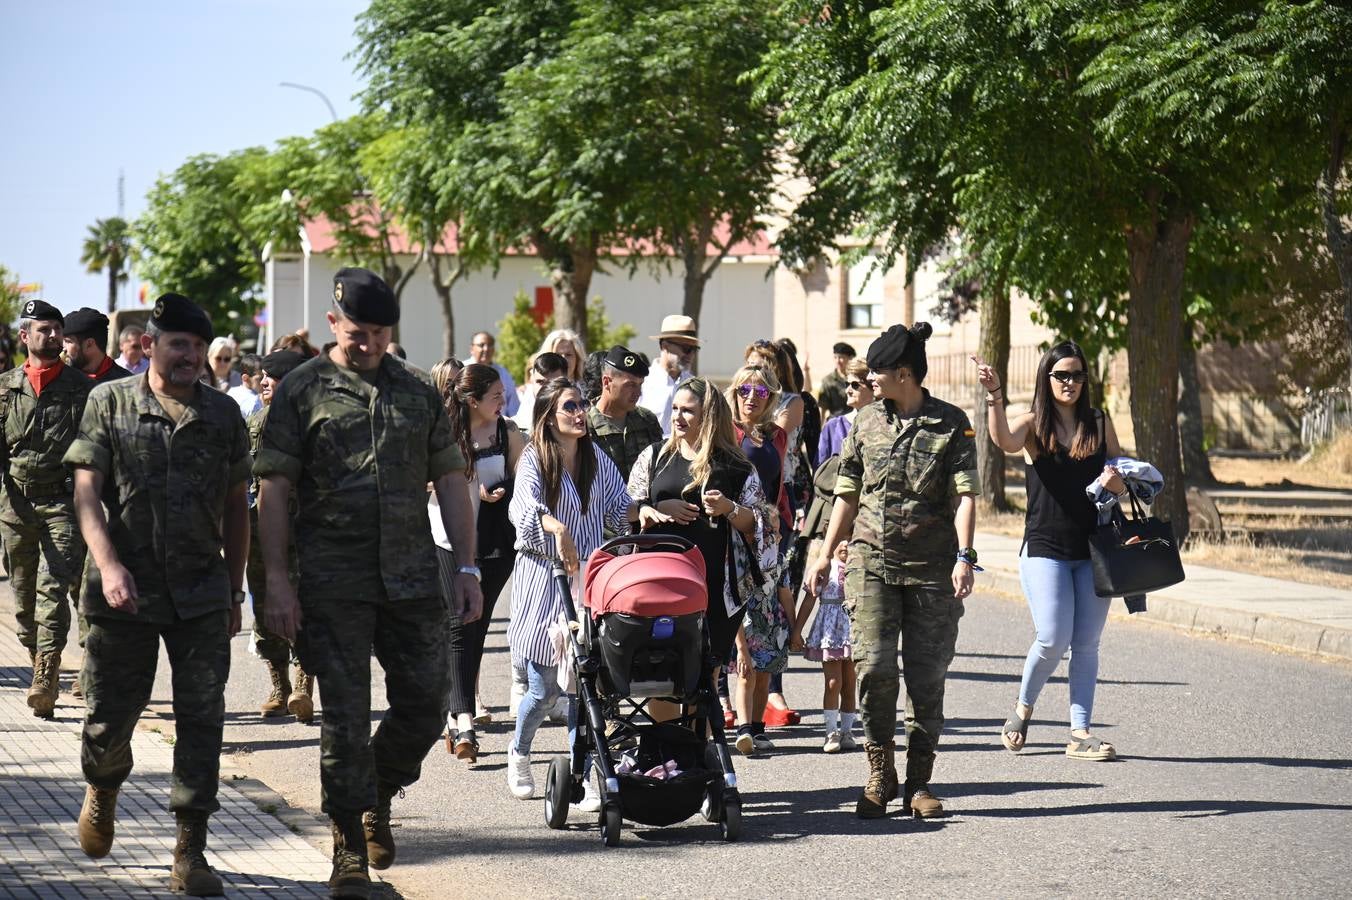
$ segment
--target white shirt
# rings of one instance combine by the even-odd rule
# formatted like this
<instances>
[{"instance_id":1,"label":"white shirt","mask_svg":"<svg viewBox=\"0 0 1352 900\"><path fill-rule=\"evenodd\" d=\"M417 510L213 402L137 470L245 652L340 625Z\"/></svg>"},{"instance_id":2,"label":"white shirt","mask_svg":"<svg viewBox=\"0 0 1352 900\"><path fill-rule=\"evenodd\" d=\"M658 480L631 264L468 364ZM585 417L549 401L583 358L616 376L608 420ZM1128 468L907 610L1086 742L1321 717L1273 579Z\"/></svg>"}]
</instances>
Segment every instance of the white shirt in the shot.
<instances>
[{"instance_id":1,"label":"white shirt","mask_svg":"<svg viewBox=\"0 0 1352 900\"><path fill-rule=\"evenodd\" d=\"M520 399L517 394L515 382L506 368L501 365L495 363L491 366L498 372L504 387L504 406L503 415L509 418L515 416L520 405Z\"/></svg>"},{"instance_id":2,"label":"white shirt","mask_svg":"<svg viewBox=\"0 0 1352 900\"><path fill-rule=\"evenodd\" d=\"M692 377L688 370L683 370L677 378L673 379L661 365L655 365L643 381L639 404L653 412L661 423L664 437L669 437L671 433L672 405L677 388Z\"/></svg>"},{"instance_id":3,"label":"white shirt","mask_svg":"<svg viewBox=\"0 0 1352 900\"><path fill-rule=\"evenodd\" d=\"M246 419L255 412L262 408L261 398L253 391L241 384L231 388L225 393L239 405L242 415Z\"/></svg>"},{"instance_id":4,"label":"white shirt","mask_svg":"<svg viewBox=\"0 0 1352 900\"><path fill-rule=\"evenodd\" d=\"M537 392L534 386L527 384L522 389L518 396L519 408L515 415L509 416L527 436L528 441L533 424L533 408Z\"/></svg>"}]
</instances>

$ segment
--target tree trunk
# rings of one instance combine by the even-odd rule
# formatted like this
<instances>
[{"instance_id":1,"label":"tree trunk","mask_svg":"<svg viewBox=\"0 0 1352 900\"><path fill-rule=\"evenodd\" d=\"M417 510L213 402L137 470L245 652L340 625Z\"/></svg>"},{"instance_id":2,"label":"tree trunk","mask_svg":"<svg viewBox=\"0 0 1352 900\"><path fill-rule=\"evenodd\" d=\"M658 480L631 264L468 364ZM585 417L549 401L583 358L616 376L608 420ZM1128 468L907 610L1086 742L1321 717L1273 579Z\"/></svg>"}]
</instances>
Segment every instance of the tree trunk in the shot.
<instances>
[{"instance_id":1,"label":"tree trunk","mask_svg":"<svg viewBox=\"0 0 1352 900\"><path fill-rule=\"evenodd\" d=\"M587 302L591 279L597 267L598 259L597 242L592 240L584 243L573 241L557 246L557 251L549 254L550 274L556 297L554 316L555 328L572 330L580 335L587 335Z\"/></svg>"},{"instance_id":2,"label":"tree trunk","mask_svg":"<svg viewBox=\"0 0 1352 900\"><path fill-rule=\"evenodd\" d=\"M1126 237L1129 267L1129 356L1130 402L1137 457L1156 466L1164 478L1164 491L1154 504L1159 516L1172 522L1179 541L1188 534L1186 493L1182 480L1178 419L1179 346L1181 323L1181 295L1188 246L1195 221L1191 214L1158 211L1147 225L1127 228Z\"/></svg>"},{"instance_id":3,"label":"tree trunk","mask_svg":"<svg viewBox=\"0 0 1352 900\"><path fill-rule=\"evenodd\" d=\"M429 275L438 298L443 320L443 359L455 357L456 347L455 321L452 303L452 288L464 273L464 267L457 258L455 263L443 278L442 269L442 255L428 249L425 253L429 267Z\"/></svg>"},{"instance_id":4,"label":"tree trunk","mask_svg":"<svg viewBox=\"0 0 1352 900\"><path fill-rule=\"evenodd\" d=\"M1328 246L1336 266L1342 288L1345 332L1344 338L1349 347L1349 359L1352 359L1352 237L1344 226L1339 210L1337 191L1345 157L1348 128L1346 124L1335 118L1331 136L1329 158L1316 186L1326 231ZM1352 368L1348 375L1352 379Z\"/></svg>"},{"instance_id":5,"label":"tree trunk","mask_svg":"<svg viewBox=\"0 0 1352 900\"><path fill-rule=\"evenodd\" d=\"M1184 322L1180 331L1179 382L1179 420L1183 473L1188 483L1201 486L1212 485L1215 481L1206 451L1200 387L1196 361L1196 350L1193 345L1191 323Z\"/></svg>"},{"instance_id":6,"label":"tree trunk","mask_svg":"<svg viewBox=\"0 0 1352 900\"><path fill-rule=\"evenodd\" d=\"M120 266L116 264L116 258L109 260L108 271L108 311L110 315L116 310L118 277Z\"/></svg>"},{"instance_id":7,"label":"tree trunk","mask_svg":"<svg viewBox=\"0 0 1352 900\"><path fill-rule=\"evenodd\" d=\"M979 357L993 368L1001 385L1007 388L1010 348L1010 299L1007 283L1002 275L979 300L980 323ZM1005 453L992 442L989 431L985 389L977 381L974 426L982 498L997 512L1011 511L1011 506L1006 495L1005 466ZM1000 403L1007 405L1008 389L1000 391Z\"/></svg>"}]
</instances>

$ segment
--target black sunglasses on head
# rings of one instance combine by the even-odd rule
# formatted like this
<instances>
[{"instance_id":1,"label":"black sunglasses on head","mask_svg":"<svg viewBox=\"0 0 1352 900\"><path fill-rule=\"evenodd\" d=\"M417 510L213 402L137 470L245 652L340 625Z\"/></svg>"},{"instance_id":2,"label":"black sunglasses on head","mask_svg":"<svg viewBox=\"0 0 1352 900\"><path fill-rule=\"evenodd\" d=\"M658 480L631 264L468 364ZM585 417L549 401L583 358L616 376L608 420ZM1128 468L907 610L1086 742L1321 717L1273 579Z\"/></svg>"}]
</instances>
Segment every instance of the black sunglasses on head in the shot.
<instances>
[{"instance_id":1,"label":"black sunglasses on head","mask_svg":"<svg viewBox=\"0 0 1352 900\"><path fill-rule=\"evenodd\" d=\"M1087 373L1081 370L1079 371L1052 371L1050 374L1052 378L1064 385L1072 383L1079 384L1085 384L1088 379Z\"/></svg>"}]
</instances>

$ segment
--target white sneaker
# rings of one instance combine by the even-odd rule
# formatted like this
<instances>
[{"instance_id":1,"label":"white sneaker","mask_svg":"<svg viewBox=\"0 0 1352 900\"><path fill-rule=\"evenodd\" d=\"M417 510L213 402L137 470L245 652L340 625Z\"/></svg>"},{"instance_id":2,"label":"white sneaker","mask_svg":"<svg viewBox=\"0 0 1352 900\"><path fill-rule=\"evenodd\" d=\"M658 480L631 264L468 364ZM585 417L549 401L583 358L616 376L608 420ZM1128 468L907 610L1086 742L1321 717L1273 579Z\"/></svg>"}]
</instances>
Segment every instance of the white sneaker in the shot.
<instances>
[{"instance_id":1,"label":"white sneaker","mask_svg":"<svg viewBox=\"0 0 1352 900\"><path fill-rule=\"evenodd\" d=\"M753 735L744 732L737 735L735 742L735 747L742 755L749 756L755 751L755 745Z\"/></svg>"},{"instance_id":2,"label":"white sneaker","mask_svg":"<svg viewBox=\"0 0 1352 900\"><path fill-rule=\"evenodd\" d=\"M589 776L584 782L584 795L577 805L578 810L585 813L595 813L599 811L603 805L599 791L593 787L593 779Z\"/></svg>"},{"instance_id":3,"label":"white sneaker","mask_svg":"<svg viewBox=\"0 0 1352 900\"><path fill-rule=\"evenodd\" d=\"M774 743L767 737L763 735L753 735L753 742L754 750L762 752L773 751L775 747Z\"/></svg>"},{"instance_id":4,"label":"white sneaker","mask_svg":"<svg viewBox=\"0 0 1352 900\"><path fill-rule=\"evenodd\" d=\"M509 743L506 772L507 784L512 795L518 799L527 800L533 796L535 789L535 784L531 770L529 754L523 756L516 752L513 745Z\"/></svg>"},{"instance_id":5,"label":"white sneaker","mask_svg":"<svg viewBox=\"0 0 1352 900\"><path fill-rule=\"evenodd\" d=\"M839 740L839 748L846 751L856 749L857 743L851 731L840 731Z\"/></svg>"},{"instance_id":6,"label":"white sneaker","mask_svg":"<svg viewBox=\"0 0 1352 900\"><path fill-rule=\"evenodd\" d=\"M830 754L840 752L842 748L842 734L837 730L833 730L827 734L823 746L823 752Z\"/></svg>"},{"instance_id":7,"label":"white sneaker","mask_svg":"<svg viewBox=\"0 0 1352 900\"><path fill-rule=\"evenodd\" d=\"M568 720L569 702L569 696L565 694L559 697L553 708L548 715L548 721L553 724L566 724Z\"/></svg>"},{"instance_id":8,"label":"white sneaker","mask_svg":"<svg viewBox=\"0 0 1352 900\"><path fill-rule=\"evenodd\" d=\"M486 706L481 697L476 696L476 710L472 720L474 725L480 725L487 724L492 722L492 714Z\"/></svg>"}]
</instances>

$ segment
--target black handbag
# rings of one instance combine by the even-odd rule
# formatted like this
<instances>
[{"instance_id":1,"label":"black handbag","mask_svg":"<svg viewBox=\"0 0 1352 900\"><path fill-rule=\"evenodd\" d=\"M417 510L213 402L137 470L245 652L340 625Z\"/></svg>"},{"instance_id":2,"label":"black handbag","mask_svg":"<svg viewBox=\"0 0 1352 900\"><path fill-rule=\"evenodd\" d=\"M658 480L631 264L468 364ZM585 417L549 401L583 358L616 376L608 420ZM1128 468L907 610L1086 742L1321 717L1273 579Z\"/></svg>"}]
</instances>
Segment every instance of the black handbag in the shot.
<instances>
[{"instance_id":1,"label":"black handbag","mask_svg":"<svg viewBox=\"0 0 1352 900\"><path fill-rule=\"evenodd\" d=\"M1096 595L1100 597L1126 596L1157 591L1183 581L1185 577L1178 544L1171 524L1146 513L1136 496L1130 492L1132 518L1127 517L1121 508L1115 509L1109 523L1100 526L1089 540Z\"/></svg>"}]
</instances>

